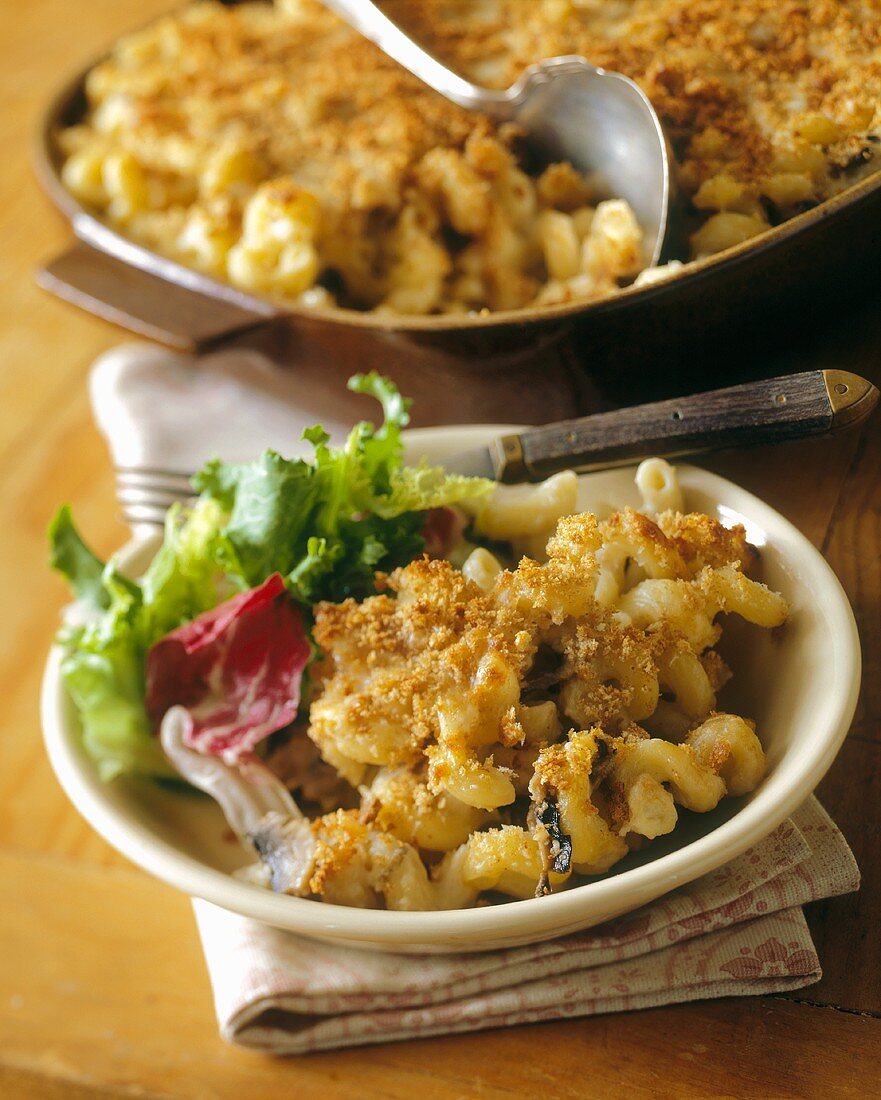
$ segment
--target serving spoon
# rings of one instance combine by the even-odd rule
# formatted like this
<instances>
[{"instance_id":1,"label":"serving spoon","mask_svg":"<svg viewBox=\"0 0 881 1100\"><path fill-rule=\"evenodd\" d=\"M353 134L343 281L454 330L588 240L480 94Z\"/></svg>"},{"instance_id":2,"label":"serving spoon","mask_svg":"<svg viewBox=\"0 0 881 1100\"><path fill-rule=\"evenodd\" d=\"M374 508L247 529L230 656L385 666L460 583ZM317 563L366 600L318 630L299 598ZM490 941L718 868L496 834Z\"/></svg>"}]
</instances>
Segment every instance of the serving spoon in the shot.
<instances>
[{"instance_id":1,"label":"serving spoon","mask_svg":"<svg viewBox=\"0 0 881 1100\"><path fill-rule=\"evenodd\" d=\"M558 56L529 67L509 89L500 91L483 88L449 70L399 28L370 0L324 0L324 5L439 94L462 107L483 113L499 122L515 122L526 132L529 145L543 164L569 160L578 171L592 176L603 193L627 201L643 230L647 265L654 266L660 259L667 227L671 188L668 150L662 126L648 98L634 82L622 74L595 67L579 56Z\"/></svg>"}]
</instances>

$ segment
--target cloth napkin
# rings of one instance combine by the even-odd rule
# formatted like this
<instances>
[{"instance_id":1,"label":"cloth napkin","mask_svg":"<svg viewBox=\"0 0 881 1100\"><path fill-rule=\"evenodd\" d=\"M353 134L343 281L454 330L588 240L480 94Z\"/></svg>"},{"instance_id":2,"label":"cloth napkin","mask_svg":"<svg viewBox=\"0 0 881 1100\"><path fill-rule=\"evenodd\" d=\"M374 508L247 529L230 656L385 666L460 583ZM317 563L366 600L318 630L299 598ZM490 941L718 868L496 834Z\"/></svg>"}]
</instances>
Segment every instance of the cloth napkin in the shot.
<instances>
[{"instance_id":1,"label":"cloth napkin","mask_svg":"<svg viewBox=\"0 0 881 1100\"><path fill-rule=\"evenodd\" d=\"M166 470L193 473L209 458L220 457L227 462L244 462L255 458L269 447L288 457L312 453L312 447L300 439L303 429L320 420L336 442L342 439L352 422L328 418L326 409L317 410L304 403L303 387L295 372L279 370L263 354L245 349L223 350L197 358L149 344L129 343L109 351L97 359L90 373L90 396L94 419L108 441L114 466Z\"/></svg>"},{"instance_id":2,"label":"cloth napkin","mask_svg":"<svg viewBox=\"0 0 881 1100\"><path fill-rule=\"evenodd\" d=\"M214 993L216 1013L223 1038L236 1045L281 1055L634 1009L706 998L784 992L817 982L822 974L801 906L810 901L857 890L860 875L846 841L818 802L813 798L758 845L721 868L647 906L600 927L549 942L486 953L415 957L349 949L313 941L248 920L196 899L193 903Z\"/></svg>"},{"instance_id":3,"label":"cloth napkin","mask_svg":"<svg viewBox=\"0 0 881 1100\"><path fill-rule=\"evenodd\" d=\"M808 902L857 890L860 873L844 838L814 797L759 844L721 868L651 904L597 928L549 942L479 954L410 956L350 949L306 939L250 921L197 899L193 904L212 985L220 1032L230 1043L275 1054L290 1054L647 1007L712 997L777 993L819 981L820 966L801 907ZM245 462L269 445L287 454L298 453L300 432L315 418L302 404L296 376L276 370L263 356L247 351L220 352L198 359L135 343L115 350L97 360L90 379L93 410L117 465L195 470L210 456ZM339 438L349 425L325 419L325 427Z\"/></svg>"}]
</instances>

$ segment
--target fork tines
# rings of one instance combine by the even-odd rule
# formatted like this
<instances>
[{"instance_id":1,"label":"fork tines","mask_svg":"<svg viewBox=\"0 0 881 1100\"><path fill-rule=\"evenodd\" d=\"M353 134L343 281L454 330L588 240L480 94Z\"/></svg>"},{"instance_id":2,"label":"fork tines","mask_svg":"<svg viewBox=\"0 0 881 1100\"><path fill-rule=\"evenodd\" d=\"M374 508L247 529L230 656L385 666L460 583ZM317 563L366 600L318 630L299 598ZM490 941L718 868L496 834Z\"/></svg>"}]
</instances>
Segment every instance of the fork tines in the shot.
<instances>
[{"instance_id":1,"label":"fork tines","mask_svg":"<svg viewBox=\"0 0 881 1100\"><path fill-rule=\"evenodd\" d=\"M116 473L116 484L117 498L122 508L124 518L132 525L138 524L163 525L166 513L173 503L191 500L194 495L190 482L190 475L185 472L146 468L120 467Z\"/></svg>"}]
</instances>

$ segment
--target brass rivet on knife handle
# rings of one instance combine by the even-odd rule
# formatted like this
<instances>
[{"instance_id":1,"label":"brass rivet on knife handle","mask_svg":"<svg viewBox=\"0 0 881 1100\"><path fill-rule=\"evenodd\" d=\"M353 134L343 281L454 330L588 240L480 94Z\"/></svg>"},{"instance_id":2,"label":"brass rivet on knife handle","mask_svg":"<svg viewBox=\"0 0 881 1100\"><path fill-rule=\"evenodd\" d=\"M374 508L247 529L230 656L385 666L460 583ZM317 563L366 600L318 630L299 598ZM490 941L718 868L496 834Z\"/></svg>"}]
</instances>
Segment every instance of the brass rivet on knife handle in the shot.
<instances>
[{"instance_id":1,"label":"brass rivet on knife handle","mask_svg":"<svg viewBox=\"0 0 881 1100\"><path fill-rule=\"evenodd\" d=\"M824 370L822 373L833 417L831 428L835 430L859 422L869 415L878 403L879 391L871 382L851 372L839 370Z\"/></svg>"},{"instance_id":2,"label":"brass rivet on knife handle","mask_svg":"<svg viewBox=\"0 0 881 1100\"><path fill-rule=\"evenodd\" d=\"M521 437L515 433L496 438L490 445L490 454L497 480L506 483L515 483L529 479L529 471L524 459Z\"/></svg>"}]
</instances>

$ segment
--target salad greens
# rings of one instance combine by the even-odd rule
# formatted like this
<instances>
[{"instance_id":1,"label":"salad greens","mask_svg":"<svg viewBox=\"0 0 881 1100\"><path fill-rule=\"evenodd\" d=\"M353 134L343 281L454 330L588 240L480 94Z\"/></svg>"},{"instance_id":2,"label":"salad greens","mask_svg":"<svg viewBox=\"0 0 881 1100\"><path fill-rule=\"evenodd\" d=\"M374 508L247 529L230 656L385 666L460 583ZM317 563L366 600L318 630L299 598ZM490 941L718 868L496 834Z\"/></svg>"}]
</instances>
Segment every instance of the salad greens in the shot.
<instances>
[{"instance_id":1,"label":"salad greens","mask_svg":"<svg viewBox=\"0 0 881 1100\"><path fill-rule=\"evenodd\" d=\"M171 776L144 706L146 652L161 638L232 596L261 584L274 573L281 574L293 599L307 607L322 599L362 598L374 591L374 572L405 564L422 552L427 511L484 495L492 487L488 480L448 476L439 467L404 467L401 431L408 422L408 403L389 380L374 373L352 377L349 388L375 397L382 403L384 418L379 428L364 420L354 427L343 447L333 448L320 425L302 433L314 448L314 461L287 459L270 450L252 463L234 465L212 460L193 479L200 496L192 509L173 508L168 514L162 546L137 584L121 575L113 559L105 564L82 541L66 505L61 508L49 528L52 565L67 578L81 605L89 612L84 622L63 628L62 678L82 718L84 744L106 780L120 773Z\"/></svg>"}]
</instances>

